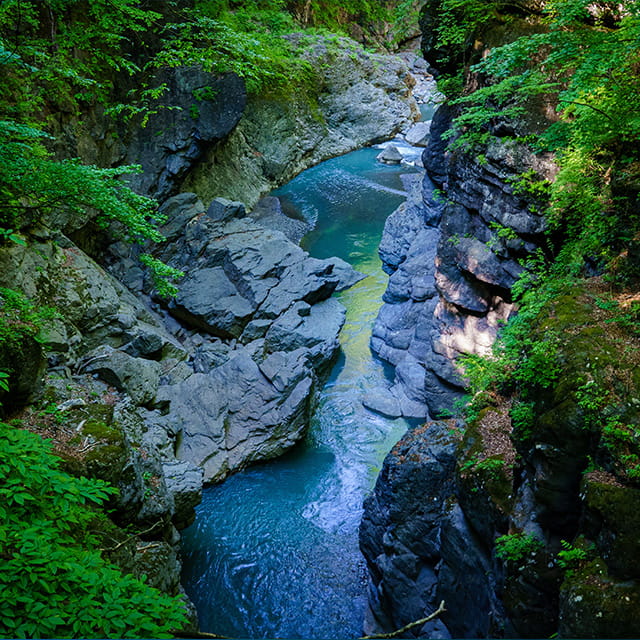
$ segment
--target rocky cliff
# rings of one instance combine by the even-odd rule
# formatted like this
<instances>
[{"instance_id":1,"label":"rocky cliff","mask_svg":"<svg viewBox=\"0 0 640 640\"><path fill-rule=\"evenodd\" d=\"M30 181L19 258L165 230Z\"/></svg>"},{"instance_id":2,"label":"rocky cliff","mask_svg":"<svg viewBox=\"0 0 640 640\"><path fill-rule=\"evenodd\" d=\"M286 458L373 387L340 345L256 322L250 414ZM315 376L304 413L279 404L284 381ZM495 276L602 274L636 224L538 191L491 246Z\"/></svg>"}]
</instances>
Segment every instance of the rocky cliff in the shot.
<instances>
[{"instance_id":1,"label":"rocky cliff","mask_svg":"<svg viewBox=\"0 0 640 640\"><path fill-rule=\"evenodd\" d=\"M366 623L367 631L390 631L427 616L444 600L447 610L439 619L407 632L415 637L564 637L634 637L639 633L637 562L620 563L622 548L630 559L638 552L630 534L638 488L634 478L637 455L633 424L638 422L638 378L633 356L636 333L621 326L620 308L627 296L612 292L587 268L588 279L565 282L552 292L540 293L539 310L526 339L538 351L540 367L521 377L517 393L507 379L502 393L476 399L465 420L435 421L409 431L389 454L372 495L366 500L359 540L370 570L370 608ZM444 104L433 118L430 141L423 157L428 176L412 198L388 219L379 253L391 278L371 341L373 350L396 367L395 381L380 411L422 417L451 413L466 384L454 362L460 354L488 354L503 321L514 314L512 288L522 271L522 262L544 244L546 221L533 189L523 188L522 175L536 181L553 180L556 170L551 156L535 154L506 134L543 126L545 112L538 103L522 122L492 120L492 132L499 138L474 155L453 149L443 136L459 111ZM460 61L433 50L427 36L425 58L459 65ZM425 25L437 18L436 2L429 2L425 14Z\"/></svg>"},{"instance_id":2,"label":"rocky cliff","mask_svg":"<svg viewBox=\"0 0 640 640\"><path fill-rule=\"evenodd\" d=\"M488 353L501 323L507 319L512 309L511 287L523 270L520 262L540 245L546 225L535 198L516 187L521 175L531 172L543 179L553 177L554 167L551 157L535 155L524 146L513 141L492 143L487 147L482 163L462 152L449 152L442 136L449 130L454 111L443 104L432 119L429 144L422 157L428 175L411 198L388 218L381 242L380 256L390 277L382 308L375 324L371 345L374 352L396 367L396 380L390 392L398 398L399 415L422 417L452 410L455 399L461 395L464 385L454 363L459 354Z\"/></svg>"},{"instance_id":3,"label":"rocky cliff","mask_svg":"<svg viewBox=\"0 0 640 640\"><path fill-rule=\"evenodd\" d=\"M264 95L251 97L238 125L223 144L213 146L186 182L185 189L196 192L205 201L220 196L254 205L260 197L276 186L283 184L304 169L321 161L388 138L406 128L420 116L411 95L412 78L401 58L370 53L344 37L324 42L301 35L290 37L313 70L311 85L292 88L290 95Z\"/></svg>"}]
</instances>

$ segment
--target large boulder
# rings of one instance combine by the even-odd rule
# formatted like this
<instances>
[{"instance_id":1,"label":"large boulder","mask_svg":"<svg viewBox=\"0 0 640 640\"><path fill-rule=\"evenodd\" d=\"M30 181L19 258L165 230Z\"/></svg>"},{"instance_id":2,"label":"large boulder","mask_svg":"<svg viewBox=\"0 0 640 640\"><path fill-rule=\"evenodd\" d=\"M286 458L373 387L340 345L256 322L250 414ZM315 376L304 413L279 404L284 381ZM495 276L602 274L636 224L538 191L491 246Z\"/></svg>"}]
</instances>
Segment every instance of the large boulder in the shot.
<instances>
[{"instance_id":1,"label":"large boulder","mask_svg":"<svg viewBox=\"0 0 640 640\"><path fill-rule=\"evenodd\" d=\"M221 480L230 472L241 468L254 461L270 458L280 454L300 439L305 429L307 403L315 380L313 372L308 365L304 351L298 351L289 358L283 353L280 364L293 373L286 376L270 370L268 361L264 367L272 382L248 354L241 351L232 358L207 374L195 374L180 384L161 388L160 393L162 400L168 404L170 412L164 419L180 432L177 454L180 459L191 462L204 469L204 480L208 482Z\"/></svg>"}]
</instances>

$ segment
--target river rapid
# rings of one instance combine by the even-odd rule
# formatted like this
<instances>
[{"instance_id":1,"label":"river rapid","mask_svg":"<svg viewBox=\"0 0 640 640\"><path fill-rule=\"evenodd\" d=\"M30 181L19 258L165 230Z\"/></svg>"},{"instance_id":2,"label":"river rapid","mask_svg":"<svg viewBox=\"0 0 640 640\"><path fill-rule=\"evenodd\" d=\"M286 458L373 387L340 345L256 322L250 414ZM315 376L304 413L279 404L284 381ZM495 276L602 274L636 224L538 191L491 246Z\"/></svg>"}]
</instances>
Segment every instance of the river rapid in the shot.
<instances>
[{"instance_id":1,"label":"river rapid","mask_svg":"<svg viewBox=\"0 0 640 640\"><path fill-rule=\"evenodd\" d=\"M387 419L364 408L361 401L371 390L384 384L391 372L369 352L369 339L387 281L376 253L386 218L406 197L400 175L419 170L406 166L387 166L375 161L380 149L367 148L333 159L305 171L272 195L279 196L284 208L314 223L314 230L303 239L302 246L314 257L340 256L369 277L338 296L348 313L341 335L342 352L319 395L306 440L283 457L255 466L205 490L195 523L183 533L183 585L198 609L201 630L235 638L355 638L361 635L366 601L366 569L357 544L363 497L371 490L385 455L406 430L409 421ZM407 159L416 158L420 150L404 149Z\"/></svg>"}]
</instances>

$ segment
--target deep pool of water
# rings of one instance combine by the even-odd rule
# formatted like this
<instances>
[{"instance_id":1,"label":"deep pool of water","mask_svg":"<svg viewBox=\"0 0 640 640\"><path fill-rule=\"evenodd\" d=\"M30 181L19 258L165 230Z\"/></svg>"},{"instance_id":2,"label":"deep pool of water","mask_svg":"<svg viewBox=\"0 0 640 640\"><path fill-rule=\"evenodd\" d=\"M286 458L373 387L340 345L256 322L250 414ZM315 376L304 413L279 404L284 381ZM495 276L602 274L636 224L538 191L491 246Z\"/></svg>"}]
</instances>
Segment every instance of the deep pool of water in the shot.
<instances>
[{"instance_id":1,"label":"deep pool of water","mask_svg":"<svg viewBox=\"0 0 640 640\"><path fill-rule=\"evenodd\" d=\"M183 583L198 610L202 630L235 638L355 638L361 635L366 596L366 570L358 548L358 529L364 496L373 486L383 458L407 428L406 420L390 420L364 409L361 399L391 373L370 354L368 342L387 281L376 252L386 217L405 199L400 175L412 169L386 166L376 162L377 149L364 149L328 161L306 171L275 193L286 207L315 222L315 229L303 241L303 247L314 257L340 256L369 277L338 297L347 309L347 322L341 334L342 353L320 395L306 440L284 457L255 466L205 490L195 523L183 533Z\"/></svg>"}]
</instances>

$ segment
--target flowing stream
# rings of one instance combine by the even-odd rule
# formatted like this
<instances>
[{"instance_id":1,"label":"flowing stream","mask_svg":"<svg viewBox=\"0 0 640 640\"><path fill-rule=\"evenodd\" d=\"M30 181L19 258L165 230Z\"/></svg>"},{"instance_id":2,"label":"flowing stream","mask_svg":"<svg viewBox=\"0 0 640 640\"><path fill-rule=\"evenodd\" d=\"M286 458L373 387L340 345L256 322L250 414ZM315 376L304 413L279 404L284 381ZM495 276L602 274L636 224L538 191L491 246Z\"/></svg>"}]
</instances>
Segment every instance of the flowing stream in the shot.
<instances>
[{"instance_id":1,"label":"flowing stream","mask_svg":"<svg viewBox=\"0 0 640 640\"><path fill-rule=\"evenodd\" d=\"M379 150L367 148L325 162L306 171L277 192L286 210L293 210L315 223L315 229L304 238L302 245L314 257L340 256L369 277L338 296L348 312L341 338L342 352L321 392L306 440L282 458L255 466L205 490L195 523L183 533L183 584L196 605L202 630L235 638L355 638L361 635L366 598L366 570L357 545L363 498L371 490L384 456L407 428L407 420L389 420L362 407L362 397L383 383L390 372L370 354L368 343L387 280L376 253L386 217L405 199L400 173L412 172L412 168L383 166L374 159Z\"/></svg>"}]
</instances>

